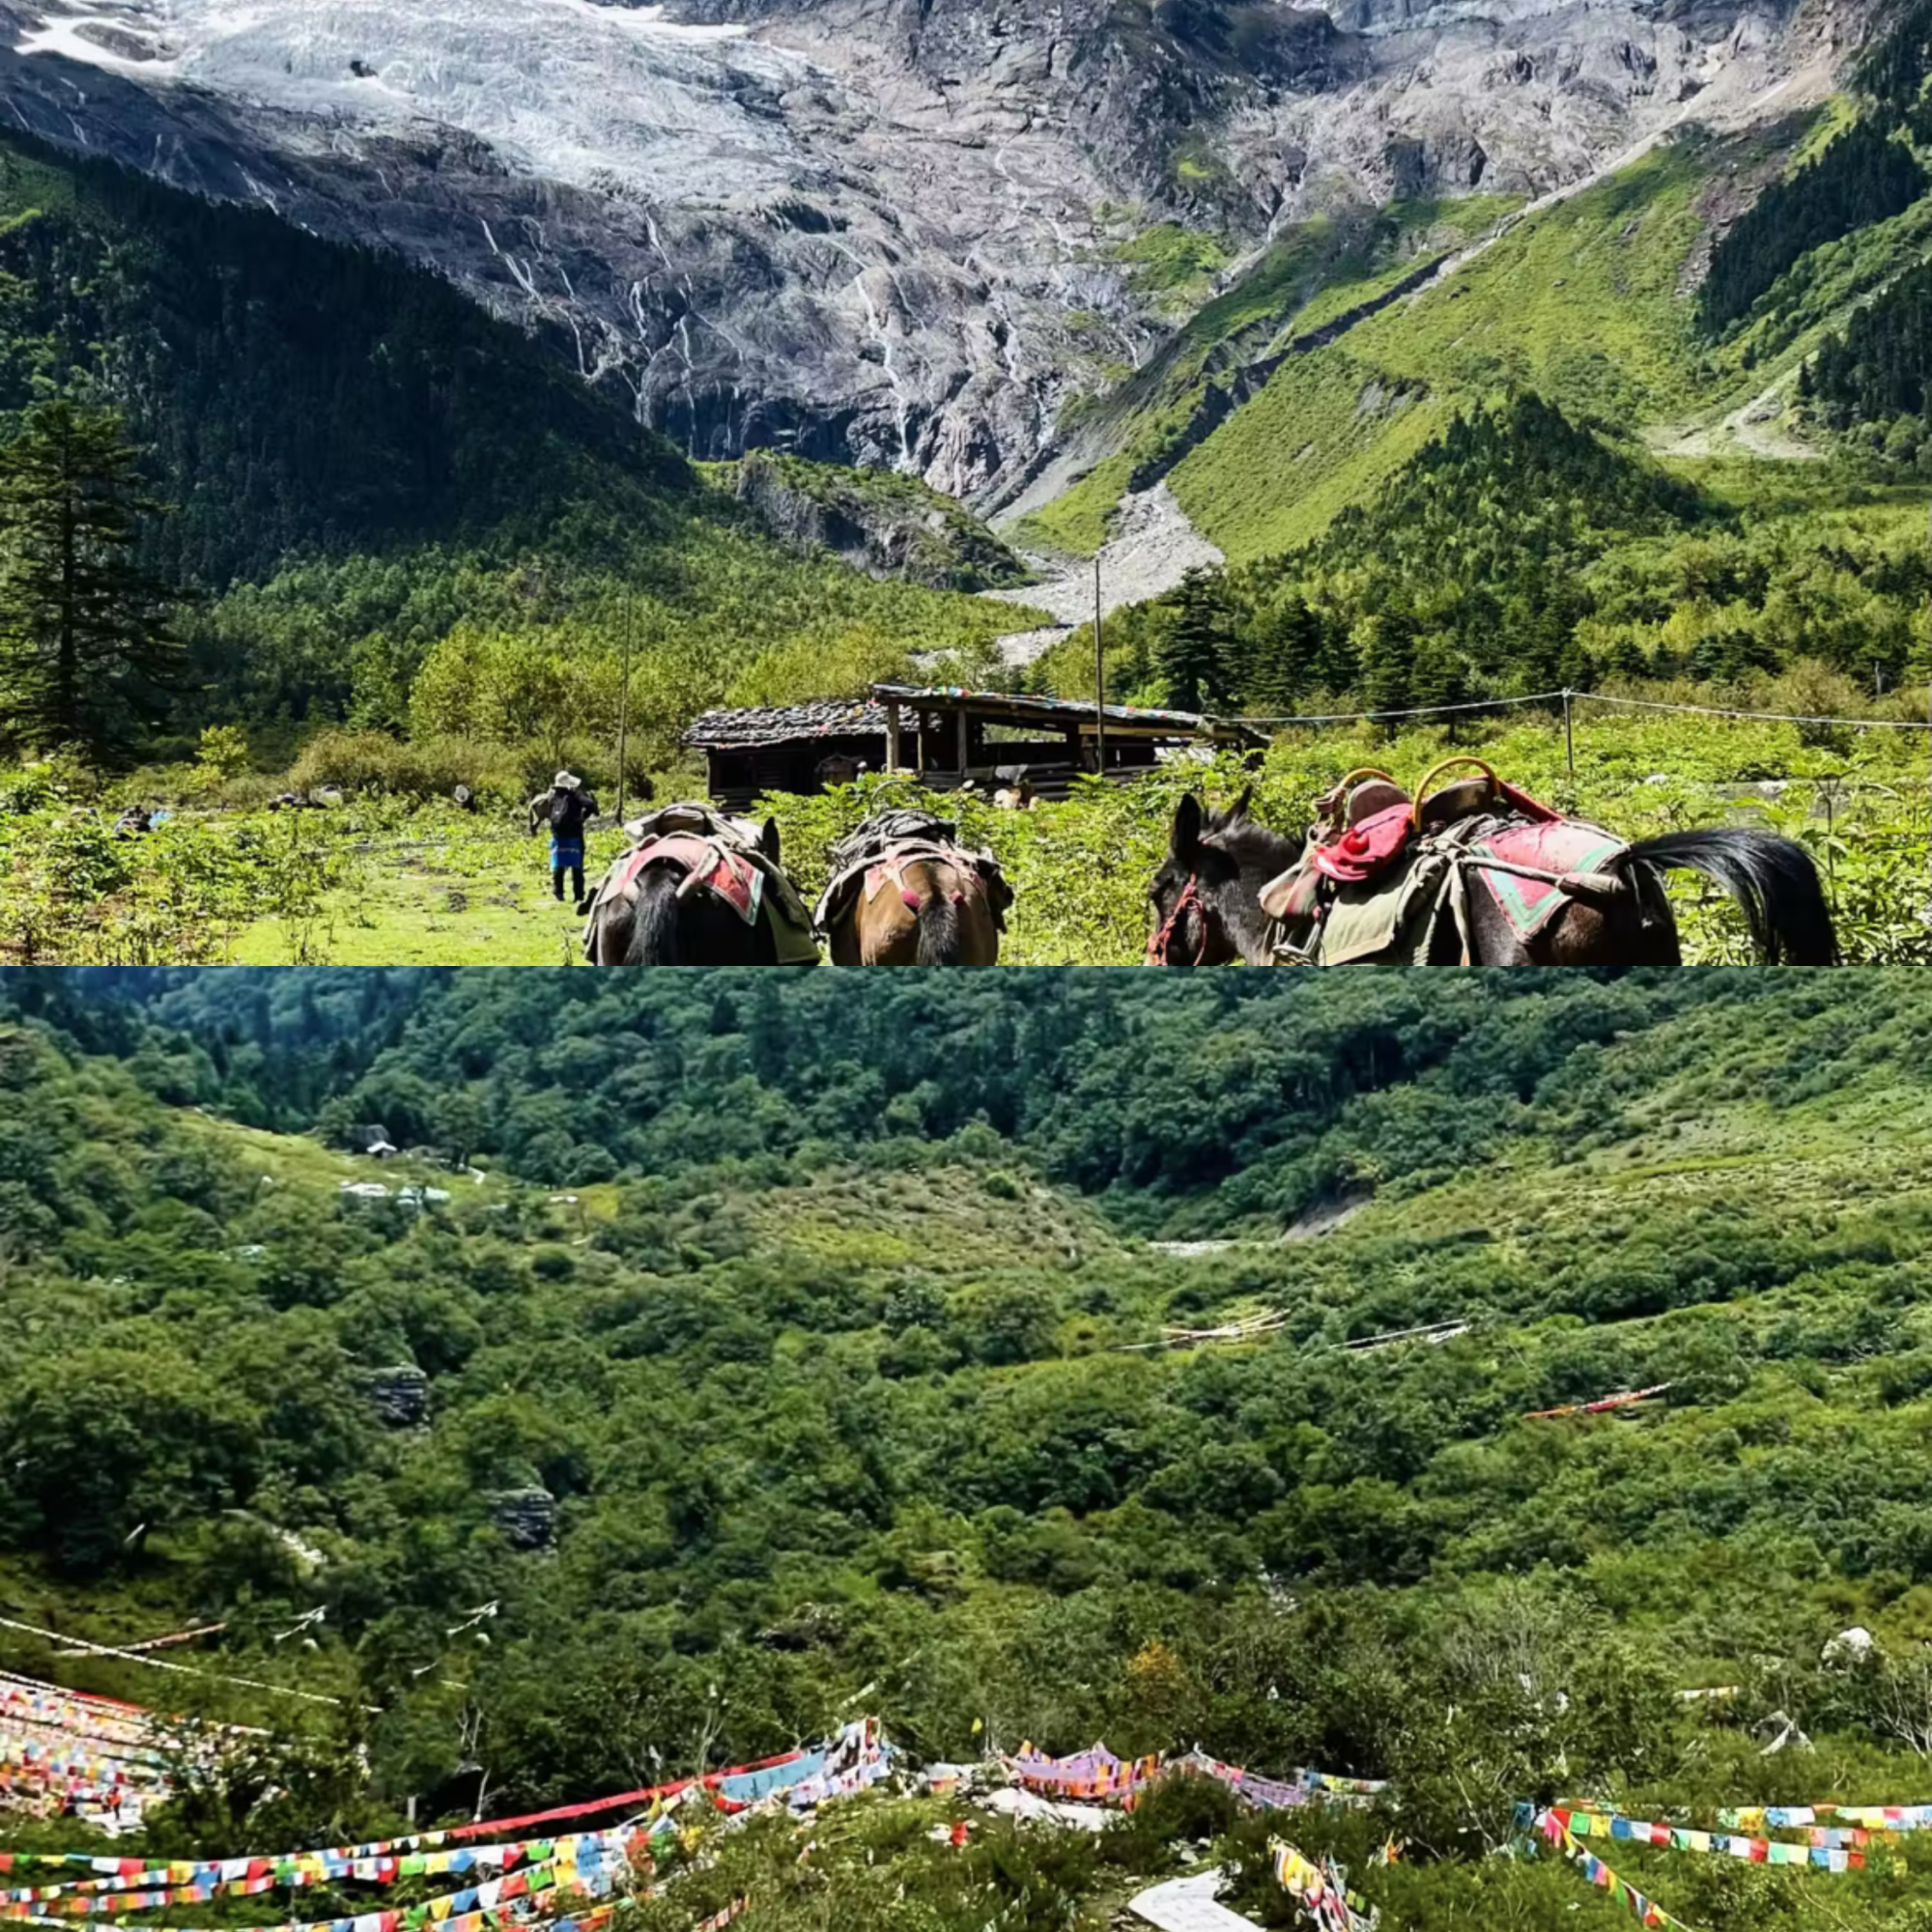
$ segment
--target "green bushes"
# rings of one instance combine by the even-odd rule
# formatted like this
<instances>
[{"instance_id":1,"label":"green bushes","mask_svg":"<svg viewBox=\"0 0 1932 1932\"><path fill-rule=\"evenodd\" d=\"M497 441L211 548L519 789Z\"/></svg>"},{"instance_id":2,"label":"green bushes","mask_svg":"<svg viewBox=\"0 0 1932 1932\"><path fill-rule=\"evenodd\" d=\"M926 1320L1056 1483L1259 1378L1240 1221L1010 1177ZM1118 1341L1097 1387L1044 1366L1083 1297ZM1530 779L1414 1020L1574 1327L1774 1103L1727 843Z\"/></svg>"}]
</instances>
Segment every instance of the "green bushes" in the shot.
<instances>
[{"instance_id":1,"label":"green bushes","mask_svg":"<svg viewBox=\"0 0 1932 1932\"><path fill-rule=\"evenodd\" d=\"M1931 1218L1919 1059L1928 1000L1914 976L1222 976L765 982L725 976L318 974L0 979L0 1258L14 1346L0 1362L0 1560L12 1597L110 1637L193 1614L230 1618L224 1662L384 1707L368 1739L376 1795L474 1800L456 1766L483 1762L505 1809L534 1808L782 1747L866 1707L914 1754L1191 1747L1274 1774L1302 1764L1396 1782L1377 1811L1238 1816L1218 1784L1176 1779L1095 1842L978 1826L966 1848L927 1839L945 1807L886 1803L824 1820L812 1861L787 1836L734 1836L681 1912L753 1885L773 1924L1066 1925L1208 1850L1264 1923L1286 1910L1262 1862L1269 1833L1342 1859L1364 1895L1422 1932L1501 1922L1558 1932L1597 1908L1575 1871L1508 1857L1518 1801L1592 1800L1642 1817L1758 1801L1905 1798L1919 1775L1932 1520L1920 1492ZM1622 1875L1714 1926L1806 1910L1803 1874L1734 1895L1686 1856L1617 1846ZM484 1184L417 1159L377 1168L270 1130L319 1121L482 1154ZM1911 1863L1819 1879L1854 1932L1897 1932L1924 1888ZM1379 1173L1361 1211L1316 1241L1277 1238L1313 1174ZM1266 1307L1289 1321L1264 1347L1123 1354L1178 1319L1204 1325ZM559 1501L555 1552L506 1554L489 1498L540 1481ZM321 1747L289 1778L288 1843L344 1795ZM1454 1313L1474 1328L1443 1346L1345 1354L1339 1341ZM413 1364L430 1382L426 1425L385 1420L371 1377ZM1530 1413L1665 1379L1669 1398L1619 1420ZM241 1847L247 1825L203 1792L168 1829ZM351 1174L452 1192L426 1211L341 1195ZM866 1077L918 1099L919 1130L848 1103ZM1223 1236L1227 1251L1154 1257L1123 1229ZM583 1149L617 1178L554 1201L551 1179ZM1826 1662L1829 1639L1855 1622L1879 1634L1869 1665ZM1766 1758L1759 1724L1782 1710L1816 1745ZM271 1637L320 1604L327 1626L298 1661ZM490 1643L450 1634L491 1602Z\"/></svg>"},{"instance_id":2,"label":"green bushes","mask_svg":"<svg viewBox=\"0 0 1932 1932\"><path fill-rule=\"evenodd\" d=\"M547 785L556 767L546 762L541 749L520 752L498 743L446 736L405 741L382 732L327 731L309 741L288 776L293 786L307 793L330 786L351 794L384 796L418 801L448 799L459 785L498 804L520 803Z\"/></svg>"}]
</instances>

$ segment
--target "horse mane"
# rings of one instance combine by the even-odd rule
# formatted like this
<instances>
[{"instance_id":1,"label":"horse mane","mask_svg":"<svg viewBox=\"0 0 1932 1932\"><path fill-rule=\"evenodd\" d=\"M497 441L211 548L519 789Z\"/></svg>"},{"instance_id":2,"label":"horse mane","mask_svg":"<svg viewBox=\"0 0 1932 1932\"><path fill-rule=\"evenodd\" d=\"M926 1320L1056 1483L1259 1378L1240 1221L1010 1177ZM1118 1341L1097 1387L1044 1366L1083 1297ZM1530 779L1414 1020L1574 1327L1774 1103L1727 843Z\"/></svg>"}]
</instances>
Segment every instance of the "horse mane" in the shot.
<instances>
[{"instance_id":1,"label":"horse mane","mask_svg":"<svg viewBox=\"0 0 1932 1932\"><path fill-rule=\"evenodd\" d=\"M1212 813L1204 822L1200 838L1233 863L1236 878L1210 893L1229 938L1241 956L1254 965L1266 961L1269 923L1259 903L1264 889L1302 861L1306 837L1294 838L1278 833L1248 816L1243 803Z\"/></svg>"},{"instance_id":2,"label":"horse mane","mask_svg":"<svg viewBox=\"0 0 1932 1932\"><path fill-rule=\"evenodd\" d=\"M1204 824L1203 838L1213 842L1234 860L1243 874L1265 869L1270 879L1278 876L1301 858L1306 837L1280 834L1242 813L1216 812Z\"/></svg>"}]
</instances>

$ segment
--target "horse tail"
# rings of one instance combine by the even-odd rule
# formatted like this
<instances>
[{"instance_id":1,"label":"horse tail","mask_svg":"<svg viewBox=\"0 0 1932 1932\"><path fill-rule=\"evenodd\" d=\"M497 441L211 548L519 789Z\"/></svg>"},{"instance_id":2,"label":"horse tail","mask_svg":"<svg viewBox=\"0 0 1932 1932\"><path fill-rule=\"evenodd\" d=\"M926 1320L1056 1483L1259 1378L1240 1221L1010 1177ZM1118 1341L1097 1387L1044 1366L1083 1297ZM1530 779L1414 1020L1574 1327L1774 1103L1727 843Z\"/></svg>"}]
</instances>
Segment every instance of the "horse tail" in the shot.
<instances>
[{"instance_id":1,"label":"horse tail","mask_svg":"<svg viewBox=\"0 0 1932 1932\"><path fill-rule=\"evenodd\" d=\"M933 865L923 868L928 883L918 913L918 966L923 967L952 967L961 963L962 940L953 875L950 867Z\"/></svg>"},{"instance_id":2,"label":"horse tail","mask_svg":"<svg viewBox=\"0 0 1932 1932\"><path fill-rule=\"evenodd\" d=\"M628 965L673 967L683 964L681 928L683 904L679 896L682 877L673 867L662 864L647 867L638 884Z\"/></svg>"},{"instance_id":3,"label":"horse tail","mask_svg":"<svg viewBox=\"0 0 1932 1932\"><path fill-rule=\"evenodd\" d=\"M1838 965L1840 956L1832 915L1815 863L1802 845L1783 838L1755 831L1720 828L1671 833L1637 843L1630 851L1633 861L1663 870L1687 870L1713 881L1728 893L1743 910L1760 957L1770 965L1824 966Z\"/></svg>"}]
</instances>

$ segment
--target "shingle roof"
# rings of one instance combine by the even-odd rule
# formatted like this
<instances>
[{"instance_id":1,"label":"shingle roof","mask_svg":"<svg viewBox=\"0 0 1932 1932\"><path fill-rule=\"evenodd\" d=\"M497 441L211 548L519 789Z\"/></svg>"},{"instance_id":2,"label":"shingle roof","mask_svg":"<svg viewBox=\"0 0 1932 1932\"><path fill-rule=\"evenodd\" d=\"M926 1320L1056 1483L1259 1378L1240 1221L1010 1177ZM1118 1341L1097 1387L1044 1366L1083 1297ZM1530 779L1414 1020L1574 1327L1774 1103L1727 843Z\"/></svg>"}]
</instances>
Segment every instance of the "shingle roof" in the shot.
<instances>
[{"instance_id":1,"label":"shingle roof","mask_svg":"<svg viewBox=\"0 0 1932 1932\"><path fill-rule=\"evenodd\" d=\"M1080 700L968 690L960 687L926 688L877 684L868 697L838 699L782 707L712 711L697 719L685 734L685 745L698 750L743 750L822 738L887 735L887 703L951 713L964 707L980 717L1015 724L1035 721L1061 726L1094 718L1095 706ZM1199 736L1213 731L1217 737L1238 730L1194 713L1108 705L1104 712L1109 723L1176 737Z\"/></svg>"},{"instance_id":2,"label":"shingle roof","mask_svg":"<svg viewBox=\"0 0 1932 1932\"><path fill-rule=\"evenodd\" d=\"M1022 718L1040 717L1063 723L1094 716L1095 706L1087 700L973 691L959 687L918 688L880 684L872 687L873 697L912 705L923 701L930 706L955 706L963 699L987 712ZM1180 736L1202 730L1208 721L1194 713L1107 705L1104 714L1110 720L1128 724L1170 726Z\"/></svg>"},{"instance_id":3,"label":"shingle roof","mask_svg":"<svg viewBox=\"0 0 1932 1932\"><path fill-rule=\"evenodd\" d=\"M831 700L784 707L714 711L699 717L685 734L684 744L695 749L746 749L816 738L873 735L883 738L887 728L884 707L867 698Z\"/></svg>"}]
</instances>

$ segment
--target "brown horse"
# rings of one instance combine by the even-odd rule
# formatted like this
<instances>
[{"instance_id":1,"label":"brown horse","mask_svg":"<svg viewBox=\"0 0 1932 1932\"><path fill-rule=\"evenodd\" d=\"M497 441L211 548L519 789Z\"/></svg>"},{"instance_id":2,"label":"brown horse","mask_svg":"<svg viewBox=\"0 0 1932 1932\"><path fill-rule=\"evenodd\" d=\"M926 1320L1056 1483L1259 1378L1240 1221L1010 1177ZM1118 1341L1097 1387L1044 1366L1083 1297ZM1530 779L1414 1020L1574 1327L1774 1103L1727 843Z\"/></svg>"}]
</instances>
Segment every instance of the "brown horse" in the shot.
<instances>
[{"instance_id":1,"label":"brown horse","mask_svg":"<svg viewBox=\"0 0 1932 1932\"><path fill-rule=\"evenodd\" d=\"M1832 919L1815 866L1804 848L1787 839L1750 831L1716 829L1666 834L1631 846L1613 865L1610 890L1575 897L1525 945L1486 892L1467 894L1467 959L1461 936L1444 921L1426 965L1588 967L1682 965L1681 942L1660 881L1664 871L1688 870L1722 886L1743 909L1761 958L1768 964L1833 965L1839 959ZM1208 814L1197 798L1185 798L1176 814L1169 852L1150 890L1156 926L1148 950L1148 964L1187 967L1231 964L1272 965L1312 951L1315 920L1277 922L1263 909L1262 896L1306 857L1306 841L1278 835L1250 818L1251 790L1226 810Z\"/></svg>"},{"instance_id":2,"label":"brown horse","mask_svg":"<svg viewBox=\"0 0 1932 1932\"><path fill-rule=\"evenodd\" d=\"M901 967L990 967L999 963L1000 930L983 878L964 856L959 860L909 859L877 896L857 895L848 914L830 932L830 958L835 966Z\"/></svg>"},{"instance_id":3,"label":"brown horse","mask_svg":"<svg viewBox=\"0 0 1932 1932\"><path fill-rule=\"evenodd\" d=\"M702 881L694 886L693 875L718 861L721 851L685 837L658 839L620 860L596 895L585 939L585 953L592 963L611 967L759 967L814 961L802 905L787 924L784 957L781 956L778 894L771 882L781 863L780 831L775 821L767 820L753 851L770 867L761 901L749 921L733 904ZM750 856L732 861L741 868L753 863Z\"/></svg>"},{"instance_id":4,"label":"brown horse","mask_svg":"<svg viewBox=\"0 0 1932 1932\"><path fill-rule=\"evenodd\" d=\"M832 963L838 966L933 967L987 967L997 965L1005 913L1013 898L990 854L970 854L959 845L959 826L916 808L877 812L836 847L831 856L833 876L820 902L815 923L829 940Z\"/></svg>"}]
</instances>

